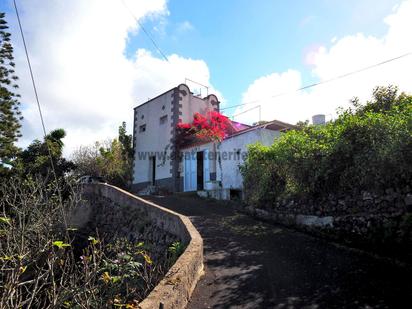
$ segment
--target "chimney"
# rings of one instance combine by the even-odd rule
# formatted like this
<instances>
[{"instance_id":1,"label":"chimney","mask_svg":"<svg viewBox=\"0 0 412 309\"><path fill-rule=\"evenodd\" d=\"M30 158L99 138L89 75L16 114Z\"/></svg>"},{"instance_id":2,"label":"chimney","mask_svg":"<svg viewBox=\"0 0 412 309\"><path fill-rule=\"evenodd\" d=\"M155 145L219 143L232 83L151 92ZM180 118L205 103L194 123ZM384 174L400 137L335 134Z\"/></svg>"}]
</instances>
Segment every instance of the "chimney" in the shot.
<instances>
[{"instance_id":1,"label":"chimney","mask_svg":"<svg viewBox=\"0 0 412 309\"><path fill-rule=\"evenodd\" d=\"M326 123L325 119L325 115L323 114L316 114L318 115L313 115L312 118L312 124L315 125L324 125Z\"/></svg>"}]
</instances>

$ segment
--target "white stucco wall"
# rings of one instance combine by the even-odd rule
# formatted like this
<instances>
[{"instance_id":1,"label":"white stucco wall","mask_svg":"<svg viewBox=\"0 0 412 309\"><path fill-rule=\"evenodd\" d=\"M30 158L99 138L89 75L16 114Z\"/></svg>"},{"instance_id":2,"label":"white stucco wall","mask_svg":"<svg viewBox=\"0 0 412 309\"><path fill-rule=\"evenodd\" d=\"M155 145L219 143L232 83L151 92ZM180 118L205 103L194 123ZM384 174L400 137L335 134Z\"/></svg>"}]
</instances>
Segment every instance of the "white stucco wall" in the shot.
<instances>
[{"instance_id":1,"label":"white stucco wall","mask_svg":"<svg viewBox=\"0 0 412 309\"><path fill-rule=\"evenodd\" d=\"M220 152L221 160L221 168L218 163L217 170L217 180L221 180L223 189L242 189L243 185L242 177L240 173L239 166L243 164L244 155L247 154L247 146L259 142L266 146L273 144L274 139L279 137L281 133L280 132L261 128L261 129L252 130L248 132L223 140L218 150ZM238 157L235 153L240 149L240 154Z\"/></svg>"},{"instance_id":2,"label":"white stucco wall","mask_svg":"<svg viewBox=\"0 0 412 309\"><path fill-rule=\"evenodd\" d=\"M159 156L165 151L165 146L170 143L171 133L171 125L172 117L171 106L173 89L151 101L136 108L137 111L135 119L135 149L134 172L134 179L133 183L137 183L151 181L151 162L149 158L149 154L159 154L156 158L156 180L161 179L168 178L172 176L170 172L170 159L163 162ZM161 125L160 118L167 114L167 121ZM146 125L146 132L140 132L140 125ZM170 155L170 146L166 153ZM142 120L142 114L144 117Z\"/></svg>"},{"instance_id":3,"label":"white stucco wall","mask_svg":"<svg viewBox=\"0 0 412 309\"><path fill-rule=\"evenodd\" d=\"M213 106L211 104L209 100L200 98L192 95L187 95L183 97L182 104L182 114L181 116L182 122L186 123L194 121L193 120L193 116L195 113L199 113L203 115L204 115L208 112L213 110Z\"/></svg>"}]
</instances>

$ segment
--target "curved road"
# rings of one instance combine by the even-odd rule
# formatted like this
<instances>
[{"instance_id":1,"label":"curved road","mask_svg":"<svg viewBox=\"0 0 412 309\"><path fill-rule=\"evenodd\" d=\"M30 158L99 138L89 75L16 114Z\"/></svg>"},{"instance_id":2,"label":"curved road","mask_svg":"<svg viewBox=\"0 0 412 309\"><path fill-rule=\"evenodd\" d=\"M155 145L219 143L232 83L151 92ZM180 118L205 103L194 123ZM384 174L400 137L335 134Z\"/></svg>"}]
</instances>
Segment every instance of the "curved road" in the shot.
<instances>
[{"instance_id":1,"label":"curved road","mask_svg":"<svg viewBox=\"0 0 412 309\"><path fill-rule=\"evenodd\" d=\"M412 272L334 245L302 233L279 226L267 224L238 213L230 207L215 202L194 197L180 196L169 196L165 197L145 197L149 200L189 217L204 239L205 276L201 279L195 289L188 307L194 309L211 308L412 308Z\"/></svg>"}]
</instances>

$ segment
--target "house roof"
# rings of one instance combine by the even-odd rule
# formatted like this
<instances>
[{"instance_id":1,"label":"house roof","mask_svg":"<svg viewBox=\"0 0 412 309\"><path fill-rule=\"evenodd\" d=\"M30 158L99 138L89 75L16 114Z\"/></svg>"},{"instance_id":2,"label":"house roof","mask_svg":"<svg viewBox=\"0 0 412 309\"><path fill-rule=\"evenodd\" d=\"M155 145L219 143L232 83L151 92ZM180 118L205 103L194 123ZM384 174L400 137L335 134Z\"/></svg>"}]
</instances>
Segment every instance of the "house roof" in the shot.
<instances>
[{"instance_id":1,"label":"house roof","mask_svg":"<svg viewBox=\"0 0 412 309\"><path fill-rule=\"evenodd\" d=\"M182 83L177 86L170 89L158 95L153 98L151 98L144 102L138 105L133 108L135 110L153 101L169 92L173 91L183 85L184 86L188 89L191 94L193 95L193 93L190 89L189 86L183 83ZM220 102L218 98L215 94L209 94L205 97L197 97L203 100L205 100L212 96L214 96L219 104Z\"/></svg>"},{"instance_id":2,"label":"house roof","mask_svg":"<svg viewBox=\"0 0 412 309\"><path fill-rule=\"evenodd\" d=\"M140 104L134 107L133 109L136 110L136 109L148 104L149 103L164 95L169 92L172 91L178 87L179 86L175 87L174 87L158 95L153 98L147 100L147 101Z\"/></svg>"},{"instance_id":3,"label":"house roof","mask_svg":"<svg viewBox=\"0 0 412 309\"><path fill-rule=\"evenodd\" d=\"M239 131L250 128L253 126L245 124L235 121L231 120L230 120L232 127L236 129L236 131Z\"/></svg>"},{"instance_id":4,"label":"house roof","mask_svg":"<svg viewBox=\"0 0 412 309\"><path fill-rule=\"evenodd\" d=\"M229 138L243 134L257 129L266 129L276 131L286 131L297 128L297 126L277 120L273 120L266 123L253 126L249 126L249 127L242 130L236 132L228 136L226 139Z\"/></svg>"}]
</instances>

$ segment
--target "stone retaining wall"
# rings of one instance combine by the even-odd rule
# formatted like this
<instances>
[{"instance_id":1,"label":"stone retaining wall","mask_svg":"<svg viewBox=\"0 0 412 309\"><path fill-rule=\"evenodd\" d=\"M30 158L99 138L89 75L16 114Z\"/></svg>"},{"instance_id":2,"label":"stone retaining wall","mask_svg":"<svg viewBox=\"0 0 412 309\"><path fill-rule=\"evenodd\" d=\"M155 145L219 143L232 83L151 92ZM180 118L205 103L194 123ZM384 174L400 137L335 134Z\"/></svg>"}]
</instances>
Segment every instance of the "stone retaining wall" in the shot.
<instances>
[{"instance_id":1,"label":"stone retaining wall","mask_svg":"<svg viewBox=\"0 0 412 309\"><path fill-rule=\"evenodd\" d=\"M203 240L188 218L150 202L144 200L116 187L106 184L89 184L84 186L83 192L94 205L103 205L104 209L99 210L94 207L78 207L71 217L71 224L77 226L85 225L93 219L100 225L99 229L133 239L134 235L149 221L152 227L148 232L151 240L168 243L176 239L186 246L186 249L160 282L146 298L139 304L141 309L174 308L185 308L192 292L203 273ZM117 211L113 212L113 207L118 207Z\"/></svg>"},{"instance_id":2,"label":"stone retaining wall","mask_svg":"<svg viewBox=\"0 0 412 309\"><path fill-rule=\"evenodd\" d=\"M304 200L291 200L278 202L273 206L266 209L255 208L250 206L240 207L240 211L260 219L289 226L293 226L323 237L363 248L368 251L375 251L382 254L396 257L402 260L412 258L412 196L409 186L401 190L389 188L382 194L375 194L364 192L356 195L334 196L318 201Z\"/></svg>"},{"instance_id":3,"label":"stone retaining wall","mask_svg":"<svg viewBox=\"0 0 412 309\"><path fill-rule=\"evenodd\" d=\"M373 193L365 191L351 194L330 195L324 198L316 200L310 199L289 199L278 202L270 209L280 213L289 213L322 216L333 216L335 217L361 213L376 214L388 213L390 214L409 211L412 212L412 191L409 185L402 188L388 188L382 192L378 193Z\"/></svg>"}]
</instances>

